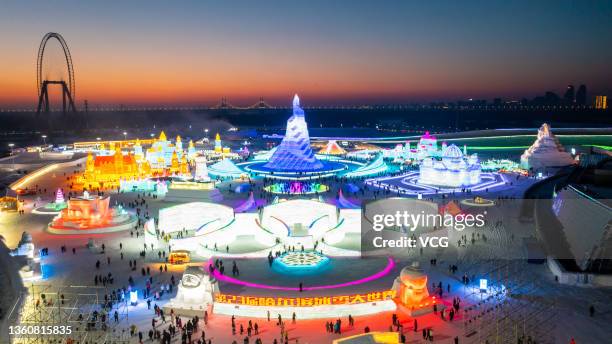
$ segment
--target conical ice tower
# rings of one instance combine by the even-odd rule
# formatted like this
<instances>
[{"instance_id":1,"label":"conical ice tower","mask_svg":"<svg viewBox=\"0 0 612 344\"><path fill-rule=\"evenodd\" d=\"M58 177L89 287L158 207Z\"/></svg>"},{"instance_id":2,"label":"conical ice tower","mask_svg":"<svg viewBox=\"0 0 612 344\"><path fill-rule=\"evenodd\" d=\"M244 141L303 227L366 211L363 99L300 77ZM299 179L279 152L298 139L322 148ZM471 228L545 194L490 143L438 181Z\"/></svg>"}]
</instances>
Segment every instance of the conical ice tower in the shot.
<instances>
[{"instance_id":1,"label":"conical ice tower","mask_svg":"<svg viewBox=\"0 0 612 344\"><path fill-rule=\"evenodd\" d=\"M573 158L565 149L561 144L556 136L553 134L549 125L544 123L538 131L537 138L533 144L521 155L521 166L526 169L539 169L549 167L558 167L570 165L575 163Z\"/></svg>"},{"instance_id":2,"label":"conical ice tower","mask_svg":"<svg viewBox=\"0 0 612 344\"><path fill-rule=\"evenodd\" d=\"M281 143L264 167L278 171L305 172L318 170L323 168L323 164L317 159L310 145L310 141L307 124L305 120L304 112L300 105L297 93L293 100L293 115L288 119L287 124L286 133Z\"/></svg>"}]
</instances>

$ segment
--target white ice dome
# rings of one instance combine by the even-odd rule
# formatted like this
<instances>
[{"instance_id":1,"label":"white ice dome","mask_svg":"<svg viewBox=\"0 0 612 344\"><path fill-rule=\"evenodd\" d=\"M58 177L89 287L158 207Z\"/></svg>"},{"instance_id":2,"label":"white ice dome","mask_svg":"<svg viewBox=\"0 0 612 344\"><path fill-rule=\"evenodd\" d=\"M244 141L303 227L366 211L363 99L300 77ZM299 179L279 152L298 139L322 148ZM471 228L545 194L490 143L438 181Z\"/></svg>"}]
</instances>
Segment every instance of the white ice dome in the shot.
<instances>
[{"instance_id":1,"label":"white ice dome","mask_svg":"<svg viewBox=\"0 0 612 344\"><path fill-rule=\"evenodd\" d=\"M452 144L448 146L443 150L442 155L443 157L454 158L461 158L463 157L463 153L459 147L454 144Z\"/></svg>"}]
</instances>

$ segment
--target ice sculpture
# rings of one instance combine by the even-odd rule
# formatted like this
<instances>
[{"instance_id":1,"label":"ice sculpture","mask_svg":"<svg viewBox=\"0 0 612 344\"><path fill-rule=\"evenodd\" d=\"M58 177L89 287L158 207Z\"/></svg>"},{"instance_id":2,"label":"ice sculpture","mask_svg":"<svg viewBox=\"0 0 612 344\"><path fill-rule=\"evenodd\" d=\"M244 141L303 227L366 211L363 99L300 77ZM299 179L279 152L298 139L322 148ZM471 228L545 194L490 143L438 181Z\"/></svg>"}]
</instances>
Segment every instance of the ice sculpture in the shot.
<instances>
[{"instance_id":1,"label":"ice sculpture","mask_svg":"<svg viewBox=\"0 0 612 344\"><path fill-rule=\"evenodd\" d=\"M548 167L558 167L571 165L575 162L571 155L567 152L556 137L552 132L549 125L545 123L538 129L537 139L521 156L521 167L535 170Z\"/></svg>"},{"instance_id":2,"label":"ice sculpture","mask_svg":"<svg viewBox=\"0 0 612 344\"><path fill-rule=\"evenodd\" d=\"M304 112L300 105L297 93L293 100L293 115L288 119L287 124L286 133L281 143L275 151L268 162L263 167L278 171L287 171L291 172L312 171L323 169L323 163L317 159L310 145L310 141L307 124L305 120Z\"/></svg>"},{"instance_id":3,"label":"ice sculpture","mask_svg":"<svg viewBox=\"0 0 612 344\"><path fill-rule=\"evenodd\" d=\"M419 168L419 183L441 186L454 187L463 187L478 184L481 180L481 167L476 154L466 157L456 145L452 144L443 149L442 154L440 158L431 157L423 159Z\"/></svg>"}]
</instances>

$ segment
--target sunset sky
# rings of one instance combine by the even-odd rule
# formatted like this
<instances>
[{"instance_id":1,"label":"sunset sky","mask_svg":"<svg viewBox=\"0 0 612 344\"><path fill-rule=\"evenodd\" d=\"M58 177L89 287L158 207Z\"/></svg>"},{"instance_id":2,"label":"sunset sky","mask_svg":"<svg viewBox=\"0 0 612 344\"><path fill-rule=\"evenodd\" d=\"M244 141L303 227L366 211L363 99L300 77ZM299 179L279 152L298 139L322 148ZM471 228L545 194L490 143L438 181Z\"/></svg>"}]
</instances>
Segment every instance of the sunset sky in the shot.
<instances>
[{"instance_id":1,"label":"sunset sky","mask_svg":"<svg viewBox=\"0 0 612 344\"><path fill-rule=\"evenodd\" d=\"M272 104L289 104L293 93L299 93L307 104L399 103L469 98L532 97L549 90L561 93L568 83L587 85L590 95L612 93L612 1L407 1L317 1L108 1L9 1L0 4L0 107L34 106L36 102L36 55L41 38L49 31L61 33L69 45L75 67L78 106L86 99L92 104L171 105L213 105L224 95L233 103L243 105L254 103L261 95ZM59 69L61 60L50 53L50 64Z\"/></svg>"}]
</instances>

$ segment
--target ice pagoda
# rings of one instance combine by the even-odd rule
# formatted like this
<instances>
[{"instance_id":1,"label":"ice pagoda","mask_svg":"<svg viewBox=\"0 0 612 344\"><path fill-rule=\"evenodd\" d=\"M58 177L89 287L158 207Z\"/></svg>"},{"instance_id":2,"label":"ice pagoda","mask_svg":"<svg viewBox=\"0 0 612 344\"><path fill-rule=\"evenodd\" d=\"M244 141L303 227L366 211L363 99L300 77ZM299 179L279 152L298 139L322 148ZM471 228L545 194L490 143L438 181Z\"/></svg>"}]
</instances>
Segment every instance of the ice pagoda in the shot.
<instances>
[{"instance_id":1,"label":"ice pagoda","mask_svg":"<svg viewBox=\"0 0 612 344\"><path fill-rule=\"evenodd\" d=\"M334 155L343 155L347 153L346 150L339 146L336 140L330 140L325 147L322 148L319 152L319 154Z\"/></svg>"},{"instance_id":2,"label":"ice pagoda","mask_svg":"<svg viewBox=\"0 0 612 344\"><path fill-rule=\"evenodd\" d=\"M552 132L548 124L544 123L538 131L537 138L533 144L521 155L521 167L535 170L548 167L558 167L571 165L575 162L571 155L567 152L556 137Z\"/></svg>"},{"instance_id":3,"label":"ice pagoda","mask_svg":"<svg viewBox=\"0 0 612 344\"><path fill-rule=\"evenodd\" d=\"M286 133L281 143L264 167L271 170L289 172L308 172L324 169L323 163L317 159L310 145L310 141L307 124L305 120L304 112L300 105L299 98L297 94L293 97L293 115L288 119L287 124Z\"/></svg>"}]
</instances>

